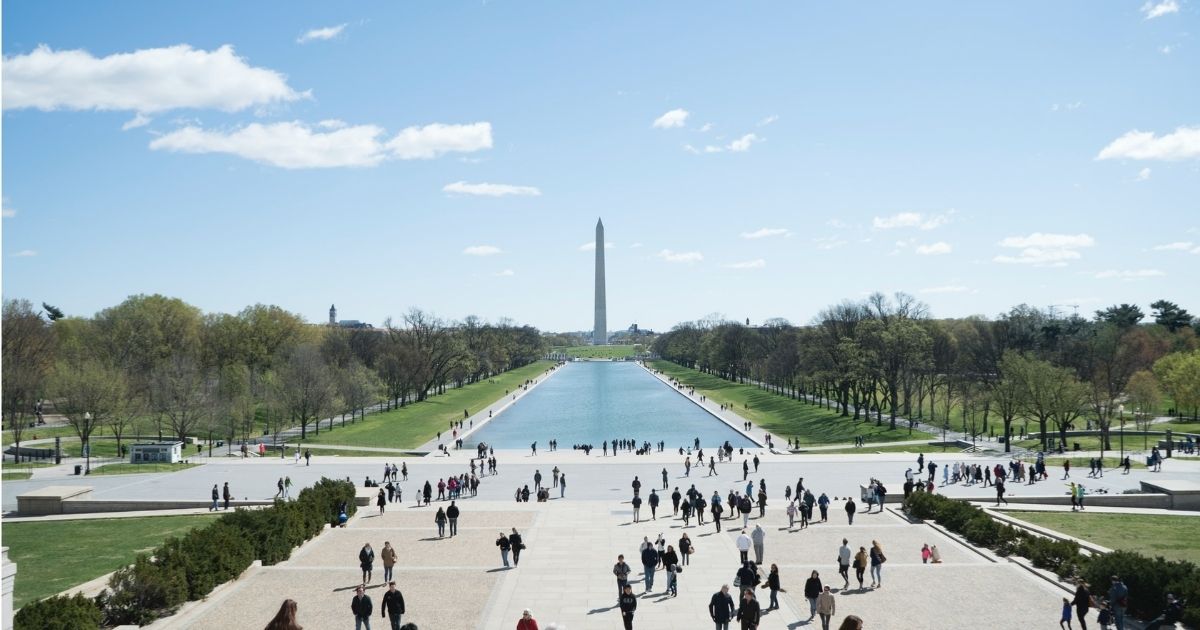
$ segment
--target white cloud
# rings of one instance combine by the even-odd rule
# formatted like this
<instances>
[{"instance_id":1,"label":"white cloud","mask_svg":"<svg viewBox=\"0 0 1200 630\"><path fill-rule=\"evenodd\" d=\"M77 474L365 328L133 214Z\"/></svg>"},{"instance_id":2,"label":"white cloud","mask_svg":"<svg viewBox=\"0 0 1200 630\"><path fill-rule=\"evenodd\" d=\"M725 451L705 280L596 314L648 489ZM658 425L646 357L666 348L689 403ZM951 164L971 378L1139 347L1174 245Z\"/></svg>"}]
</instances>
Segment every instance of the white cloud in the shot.
<instances>
[{"instance_id":1,"label":"white cloud","mask_svg":"<svg viewBox=\"0 0 1200 630\"><path fill-rule=\"evenodd\" d=\"M185 45L140 50L98 58L83 50L53 50L43 44L29 54L3 57L3 109L35 108L46 111L61 109L84 110L121 110L152 113L181 108L204 108L231 111L307 98L309 93L292 90L283 74L269 69L249 66L228 44L210 52Z\"/></svg>"},{"instance_id":2,"label":"white cloud","mask_svg":"<svg viewBox=\"0 0 1200 630\"><path fill-rule=\"evenodd\" d=\"M926 215L914 212L902 212L886 217L874 217L872 223L873 229L891 229L916 227L922 230L931 230L948 223L955 210L951 210L945 213L934 215Z\"/></svg>"},{"instance_id":3,"label":"white cloud","mask_svg":"<svg viewBox=\"0 0 1200 630\"><path fill-rule=\"evenodd\" d=\"M301 121L266 124L254 123L229 132L211 131L194 126L188 126L158 137L150 143L150 149L189 153L225 153L287 169L375 166L386 159L429 159L450 151L469 152L492 146L490 124L485 122L466 125L433 124L422 127L408 127L386 143L381 140L385 130L375 125L346 126L326 132L316 131Z\"/></svg>"},{"instance_id":4,"label":"white cloud","mask_svg":"<svg viewBox=\"0 0 1200 630\"><path fill-rule=\"evenodd\" d=\"M820 237L812 239L817 245L818 249L825 250L831 250L846 244L849 242L834 236L830 236L828 237Z\"/></svg>"},{"instance_id":5,"label":"white cloud","mask_svg":"<svg viewBox=\"0 0 1200 630\"><path fill-rule=\"evenodd\" d=\"M1173 46L1169 45L1164 45L1159 48L1159 52L1165 55L1171 54L1173 50Z\"/></svg>"},{"instance_id":6,"label":"white cloud","mask_svg":"<svg viewBox=\"0 0 1200 630\"><path fill-rule=\"evenodd\" d=\"M1174 242L1156 246L1152 248L1152 250L1159 251L1181 251L1193 254L1200 254L1200 246L1190 241L1186 241L1184 242Z\"/></svg>"},{"instance_id":7,"label":"white cloud","mask_svg":"<svg viewBox=\"0 0 1200 630\"><path fill-rule=\"evenodd\" d=\"M1130 131L1118 138L1102 149L1095 159L1099 160L1124 158L1139 160L1178 160L1200 157L1200 127L1181 127L1171 133L1158 136L1153 132Z\"/></svg>"},{"instance_id":8,"label":"white cloud","mask_svg":"<svg viewBox=\"0 0 1200 630\"><path fill-rule=\"evenodd\" d=\"M952 253L952 246L944 241L940 241L938 242L926 245L920 245L916 247L916 253L920 255L940 255Z\"/></svg>"},{"instance_id":9,"label":"white cloud","mask_svg":"<svg viewBox=\"0 0 1200 630\"><path fill-rule=\"evenodd\" d=\"M344 23L339 25L314 29L308 31L296 39L296 43L303 44L313 41L322 40L329 40L334 38L341 34L348 25Z\"/></svg>"},{"instance_id":10,"label":"white cloud","mask_svg":"<svg viewBox=\"0 0 1200 630\"><path fill-rule=\"evenodd\" d=\"M713 128L713 123L709 122L701 126L698 130L701 133L706 133Z\"/></svg>"},{"instance_id":11,"label":"white cloud","mask_svg":"<svg viewBox=\"0 0 1200 630\"><path fill-rule=\"evenodd\" d=\"M448 193L481 196L499 197L510 196L540 196L541 192L537 187L503 184L494 184L485 182L473 184L461 181L445 185L442 190Z\"/></svg>"},{"instance_id":12,"label":"white cloud","mask_svg":"<svg viewBox=\"0 0 1200 630\"><path fill-rule=\"evenodd\" d=\"M1145 278L1162 276L1167 275L1163 271L1155 269L1141 269L1137 270L1109 270L1096 273L1094 277L1098 279L1116 279L1133 280Z\"/></svg>"},{"instance_id":13,"label":"white cloud","mask_svg":"<svg viewBox=\"0 0 1200 630\"><path fill-rule=\"evenodd\" d=\"M660 258L668 262L677 263L695 263L703 260L703 255L699 252L676 252L669 249L663 249L656 255Z\"/></svg>"},{"instance_id":14,"label":"white cloud","mask_svg":"<svg viewBox=\"0 0 1200 630\"><path fill-rule=\"evenodd\" d=\"M779 119L779 115L771 115L759 121L758 126L763 127L771 124L775 122Z\"/></svg>"},{"instance_id":15,"label":"white cloud","mask_svg":"<svg viewBox=\"0 0 1200 630\"><path fill-rule=\"evenodd\" d=\"M489 122L477 122L470 124L447 124L435 123L423 126L408 127L387 143L387 147L397 159L430 159L449 152L457 152L468 153L484 149L490 149L493 145L491 126Z\"/></svg>"},{"instance_id":16,"label":"white cloud","mask_svg":"<svg viewBox=\"0 0 1200 630\"><path fill-rule=\"evenodd\" d=\"M510 277L515 276L515 272L511 269L506 269L499 271L492 275L498 277Z\"/></svg>"},{"instance_id":17,"label":"white cloud","mask_svg":"<svg viewBox=\"0 0 1200 630\"><path fill-rule=\"evenodd\" d=\"M1141 11L1144 15L1146 20L1154 19L1169 14L1176 13L1180 10L1180 6L1177 0L1162 0L1159 2L1147 2L1141 7Z\"/></svg>"},{"instance_id":18,"label":"white cloud","mask_svg":"<svg viewBox=\"0 0 1200 630\"><path fill-rule=\"evenodd\" d=\"M21 250L14 253L10 254L11 257L32 257L37 256L37 252L34 250L24 249L26 250Z\"/></svg>"},{"instance_id":19,"label":"white cloud","mask_svg":"<svg viewBox=\"0 0 1200 630\"><path fill-rule=\"evenodd\" d=\"M665 113L653 121L652 127L666 129L683 127L686 123L686 121L689 116L689 112L681 108L676 108Z\"/></svg>"},{"instance_id":20,"label":"white cloud","mask_svg":"<svg viewBox=\"0 0 1200 630\"><path fill-rule=\"evenodd\" d=\"M327 129L340 129L346 127L347 123L344 121L339 119L327 119L317 122L318 126Z\"/></svg>"},{"instance_id":21,"label":"white cloud","mask_svg":"<svg viewBox=\"0 0 1200 630\"><path fill-rule=\"evenodd\" d=\"M578 247L579 251L595 251L595 242L593 241L582 244ZM605 249L611 249L615 247L615 243L605 241Z\"/></svg>"},{"instance_id":22,"label":"white cloud","mask_svg":"<svg viewBox=\"0 0 1200 630\"><path fill-rule=\"evenodd\" d=\"M1151 168L1145 167L1139 171L1136 177L1136 181L1145 181L1151 178Z\"/></svg>"},{"instance_id":23,"label":"white cloud","mask_svg":"<svg viewBox=\"0 0 1200 630\"><path fill-rule=\"evenodd\" d=\"M14 218L17 214L17 210L9 206L9 201L7 197L0 198L0 215L4 218Z\"/></svg>"},{"instance_id":24,"label":"white cloud","mask_svg":"<svg viewBox=\"0 0 1200 630\"><path fill-rule=\"evenodd\" d=\"M1094 238L1086 234L1073 235L1046 233L1033 233L1027 236L1018 236L1008 237L999 242L999 246L1022 250L1016 255L999 255L993 258L994 262L1009 264L1030 264L1036 266L1066 266L1067 261L1080 259L1083 255L1077 250L1095 245Z\"/></svg>"},{"instance_id":25,"label":"white cloud","mask_svg":"<svg viewBox=\"0 0 1200 630\"><path fill-rule=\"evenodd\" d=\"M637 242L638 243L634 243L629 246L631 249L634 248L639 248L643 247L643 243Z\"/></svg>"},{"instance_id":26,"label":"white cloud","mask_svg":"<svg viewBox=\"0 0 1200 630\"><path fill-rule=\"evenodd\" d=\"M477 256L487 256L496 255L502 253L501 249L495 246L489 245L478 245L465 248L462 253L466 255Z\"/></svg>"},{"instance_id":27,"label":"white cloud","mask_svg":"<svg viewBox=\"0 0 1200 630\"><path fill-rule=\"evenodd\" d=\"M121 128L123 132L132 129L142 127L150 123L153 120L140 112L137 112L134 118L124 123Z\"/></svg>"},{"instance_id":28,"label":"white cloud","mask_svg":"<svg viewBox=\"0 0 1200 630\"><path fill-rule=\"evenodd\" d=\"M790 231L785 228L770 228L764 227L752 232L743 232L740 236L744 239L757 239L775 236L790 235Z\"/></svg>"},{"instance_id":29,"label":"white cloud","mask_svg":"<svg viewBox=\"0 0 1200 630\"><path fill-rule=\"evenodd\" d=\"M837 229L845 229L851 227L847 223L835 218L833 218L826 221L824 225Z\"/></svg>"},{"instance_id":30,"label":"white cloud","mask_svg":"<svg viewBox=\"0 0 1200 630\"><path fill-rule=\"evenodd\" d=\"M1080 100L1075 102L1060 104L1056 103L1051 106L1051 111L1057 112L1062 111L1073 111L1082 108L1083 104Z\"/></svg>"},{"instance_id":31,"label":"white cloud","mask_svg":"<svg viewBox=\"0 0 1200 630\"><path fill-rule=\"evenodd\" d=\"M917 293L924 294L964 293L968 292L969 288L964 286L956 285L947 285L943 286L931 287L920 289Z\"/></svg>"},{"instance_id":32,"label":"white cloud","mask_svg":"<svg viewBox=\"0 0 1200 630\"><path fill-rule=\"evenodd\" d=\"M748 133L733 141L726 147L729 151L736 152L744 152L749 150L752 145L757 142L761 142L763 139L753 133Z\"/></svg>"},{"instance_id":33,"label":"white cloud","mask_svg":"<svg viewBox=\"0 0 1200 630\"><path fill-rule=\"evenodd\" d=\"M766 261L762 258L734 263L724 265L724 267L732 269L760 269L766 267Z\"/></svg>"}]
</instances>

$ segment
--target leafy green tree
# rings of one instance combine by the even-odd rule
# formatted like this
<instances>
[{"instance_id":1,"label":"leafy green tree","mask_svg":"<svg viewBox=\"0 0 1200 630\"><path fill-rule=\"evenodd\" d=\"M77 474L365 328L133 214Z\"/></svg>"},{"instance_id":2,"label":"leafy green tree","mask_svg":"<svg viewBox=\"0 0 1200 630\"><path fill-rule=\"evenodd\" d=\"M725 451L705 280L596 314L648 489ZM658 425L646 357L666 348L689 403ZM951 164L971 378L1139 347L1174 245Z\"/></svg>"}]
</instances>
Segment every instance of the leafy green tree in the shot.
<instances>
[{"instance_id":1,"label":"leafy green tree","mask_svg":"<svg viewBox=\"0 0 1200 630\"><path fill-rule=\"evenodd\" d=\"M1146 448L1147 440L1146 434L1162 403L1162 393L1157 377L1149 370L1141 370L1134 374L1129 380L1127 387L1127 394L1129 403L1132 408L1135 425L1143 432L1144 442L1144 448Z\"/></svg>"},{"instance_id":2,"label":"leafy green tree","mask_svg":"<svg viewBox=\"0 0 1200 630\"><path fill-rule=\"evenodd\" d=\"M1096 311L1096 320L1112 323L1116 325L1120 328L1128 328L1137 325L1145 316L1139 306L1123 303L1118 305L1114 305L1102 310Z\"/></svg>"},{"instance_id":3,"label":"leafy green tree","mask_svg":"<svg viewBox=\"0 0 1200 630\"><path fill-rule=\"evenodd\" d=\"M34 413L36 402L43 397L47 379L54 361L55 342L51 329L27 300L5 300L3 304L2 328L4 333L0 338L2 345L3 377L0 381L0 406L3 412L3 425L11 431L15 448L15 460L20 462L20 442L29 417Z\"/></svg>"},{"instance_id":4,"label":"leafy green tree","mask_svg":"<svg viewBox=\"0 0 1200 630\"><path fill-rule=\"evenodd\" d=\"M1200 349L1189 352L1179 352L1170 354L1158 360L1153 367L1153 372L1158 378L1162 386L1171 397L1178 412L1182 417L1189 410L1194 420L1200 411Z\"/></svg>"},{"instance_id":5,"label":"leafy green tree","mask_svg":"<svg viewBox=\"0 0 1200 630\"><path fill-rule=\"evenodd\" d=\"M1166 327L1171 332L1187 327L1191 324L1193 319L1192 315L1175 303L1165 300L1158 300L1150 304L1156 324Z\"/></svg>"},{"instance_id":6,"label":"leafy green tree","mask_svg":"<svg viewBox=\"0 0 1200 630\"><path fill-rule=\"evenodd\" d=\"M82 362L70 362L60 361L55 368L51 389L56 394L56 407L66 418L78 436L86 454L86 468L90 472L90 438L95 429L108 423L112 416L121 412L127 395L125 378L119 369L94 359Z\"/></svg>"}]
</instances>

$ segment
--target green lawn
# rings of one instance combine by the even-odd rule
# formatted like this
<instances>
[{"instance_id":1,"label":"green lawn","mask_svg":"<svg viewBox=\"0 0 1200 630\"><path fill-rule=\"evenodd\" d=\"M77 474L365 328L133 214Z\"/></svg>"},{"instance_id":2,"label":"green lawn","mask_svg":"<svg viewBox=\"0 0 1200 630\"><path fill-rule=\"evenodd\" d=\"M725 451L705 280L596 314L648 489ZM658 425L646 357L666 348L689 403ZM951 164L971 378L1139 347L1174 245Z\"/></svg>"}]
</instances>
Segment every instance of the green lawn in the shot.
<instances>
[{"instance_id":1,"label":"green lawn","mask_svg":"<svg viewBox=\"0 0 1200 630\"><path fill-rule=\"evenodd\" d=\"M423 455L412 454L408 453L371 451L343 449L324 449L317 447L311 447L313 457L321 456L326 457L332 456L349 457L376 457L391 458L414 457L423 457Z\"/></svg>"},{"instance_id":2,"label":"green lawn","mask_svg":"<svg viewBox=\"0 0 1200 630\"><path fill-rule=\"evenodd\" d=\"M1090 457L1083 457L1046 456L1045 459L1048 469L1055 470L1061 470L1063 461L1069 459L1073 470L1086 470L1089 466ZM1105 470L1112 469L1120 466L1121 458L1105 456L1103 459ZM1146 468L1144 458L1139 456L1130 456L1131 468Z\"/></svg>"},{"instance_id":3,"label":"green lawn","mask_svg":"<svg viewBox=\"0 0 1200 630\"><path fill-rule=\"evenodd\" d=\"M928 444L922 445L917 444L909 445L895 445L891 446L879 444L871 444L869 440L867 446L859 448L846 448L805 451L801 455L852 454L895 453L911 453L915 455L919 453L942 453L942 447ZM960 450L951 446L950 450Z\"/></svg>"},{"instance_id":4,"label":"green lawn","mask_svg":"<svg viewBox=\"0 0 1200 630\"><path fill-rule=\"evenodd\" d=\"M4 542L12 559L20 569L15 583L14 606L19 607L32 600L52 595L110 572L133 562L138 552L145 552L162 543L165 538L181 534L194 527L210 523L213 515L178 516L8 523L3 526Z\"/></svg>"},{"instance_id":5,"label":"green lawn","mask_svg":"<svg viewBox=\"0 0 1200 630\"><path fill-rule=\"evenodd\" d=\"M10 472L7 471L0 473L0 480L7 481L13 481L26 480L30 478L32 474L31 472Z\"/></svg>"},{"instance_id":6,"label":"green lawn","mask_svg":"<svg viewBox=\"0 0 1200 630\"><path fill-rule=\"evenodd\" d=\"M850 418L844 418L833 411L775 394L752 385L738 384L666 361L652 361L651 366L684 383L695 387L698 393L717 403L731 405L736 413L745 417L779 438L777 442L783 445L788 437L799 438L802 445L833 444L851 442L854 436L865 435L869 443L917 439L933 439L932 435L898 426L895 430L889 429L886 418L883 426L877 427L874 422L855 422Z\"/></svg>"},{"instance_id":7,"label":"green lawn","mask_svg":"<svg viewBox=\"0 0 1200 630\"><path fill-rule=\"evenodd\" d=\"M561 352L573 357L584 358L619 359L635 355L645 350L643 345L617 345L595 346L575 346L554 348L552 352Z\"/></svg>"},{"instance_id":8,"label":"green lawn","mask_svg":"<svg viewBox=\"0 0 1200 630\"><path fill-rule=\"evenodd\" d=\"M34 439L39 439L57 437L73 437L77 435L73 427L69 426L42 426L40 427L29 427L22 430L22 443ZM13 435L11 430L5 429L0 436L3 445L8 447L13 441Z\"/></svg>"},{"instance_id":9,"label":"green lawn","mask_svg":"<svg viewBox=\"0 0 1200 630\"><path fill-rule=\"evenodd\" d=\"M1200 563L1200 547L1195 546L1195 534L1200 528L1200 517L1164 515L1050 512L1005 510L1005 514L1010 514L1016 518L1113 549L1133 551L1149 556L1162 556L1169 560L1187 560Z\"/></svg>"},{"instance_id":10,"label":"green lawn","mask_svg":"<svg viewBox=\"0 0 1200 630\"><path fill-rule=\"evenodd\" d=\"M473 413L504 397L506 390L513 391L528 379L536 378L554 364L550 361L539 361L530 365L497 375L489 380L450 390L443 394L388 412L369 414L366 418L342 427L336 423L332 432L323 427L318 437L310 429L308 438L303 444L331 444L393 448L414 448L436 437L438 431L447 432L450 420L460 420L464 409Z\"/></svg>"},{"instance_id":11,"label":"green lawn","mask_svg":"<svg viewBox=\"0 0 1200 630\"><path fill-rule=\"evenodd\" d=\"M109 475L151 473L166 473L179 471L197 466L200 464L182 463L171 464L167 463L143 463L139 464L129 463L113 463L91 468L91 475Z\"/></svg>"}]
</instances>

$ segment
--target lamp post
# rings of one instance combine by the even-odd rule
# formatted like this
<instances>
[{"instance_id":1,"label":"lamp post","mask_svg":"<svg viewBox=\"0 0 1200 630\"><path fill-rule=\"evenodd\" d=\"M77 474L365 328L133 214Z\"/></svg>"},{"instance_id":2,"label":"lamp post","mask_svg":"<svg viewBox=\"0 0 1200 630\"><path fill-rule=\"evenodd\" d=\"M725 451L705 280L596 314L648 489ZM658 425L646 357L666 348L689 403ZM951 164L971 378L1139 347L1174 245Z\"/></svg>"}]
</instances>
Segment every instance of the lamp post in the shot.
<instances>
[{"instance_id":1,"label":"lamp post","mask_svg":"<svg viewBox=\"0 0 1200 630\"><path fill-rule=\"evenodd\" d=\"M85 475L90 473L90 440L92 416L89 412L85 412L84 417L85 425L88 429L88 441L84 442L83 446L85 458Z\"/></svg>"},{"instance_id":2,"label":"lamp post","mask_svg":"<svg viewBox=\"0 0 1200 630\"><path fill-rule=\"evenodd\" d=\"M1121 461L1122 465L1124 461L1124 452L1123 437L1124 421L1123 417L1124 413L1124 405L1120 404L1118 408L1120 419L1120 439L1121 457Z\"/></svg>"}]
</instances>

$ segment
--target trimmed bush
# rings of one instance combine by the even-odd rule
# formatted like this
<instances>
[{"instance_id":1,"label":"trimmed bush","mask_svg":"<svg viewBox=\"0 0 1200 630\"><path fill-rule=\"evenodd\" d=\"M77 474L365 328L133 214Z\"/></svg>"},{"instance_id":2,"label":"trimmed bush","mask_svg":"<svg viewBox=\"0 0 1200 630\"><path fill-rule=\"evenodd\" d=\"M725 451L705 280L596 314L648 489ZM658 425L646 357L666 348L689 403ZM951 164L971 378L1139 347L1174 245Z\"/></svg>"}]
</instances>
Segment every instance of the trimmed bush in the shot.
<instances>
[{"instance_id":1,"label":"trimmed bush","mask_svg":"<svg viewBox=\"0 0 1200 630\"><path fill-rule=\"evenodd\" d=\"M42 599L26 605L17 612L14 618L14 630L80 630L100 627L103 617L102 612L95 600L77 594L70 597L58 596Z\"/></svg>"},{"instance_id":2,"label":"trimmed bush","mask_svg":"<svg viewBox=\"0 0 1200 630\"><path fill-rule=\"evenodd\" d=\"M187 600L188 587L183 567L159 564L146 555L139 555L133 565L116 571L110 579L107 590L96 599L104 611L105 624L110 625L128 624L145 625L162 616L170 614Z\"/></svg>"},{"instance_id":3,"label":"trimmed bush","mask_svg":"<svg viewBox=\"0 0 1200 630\"><path fill-rule=\"evenodd\" d=\"M1167 592L1188 601L1189 607L1184 610L1183 621L1193 626L1200 626L1200 568L1188 561L1168 561L1160 557L1151 559L1133 552L1119 551L1104 555L1082 556L1078 543L1047 538L996 521L980 509L966 502L928 493L914 493L904 502L904 508L912 517L935 520L942 526L961 535L973 544L989 548L1004 556L1015 554L1025 557L1036 567L1053 571L1062 579L1077 577L1091 583L1094 595L1101 596L1106 593L1112 575L1120 575L1130 591L1129 613L1136 617L1148 619L1156 617L1165 607Z\"/></svg>"}]
</instances>

